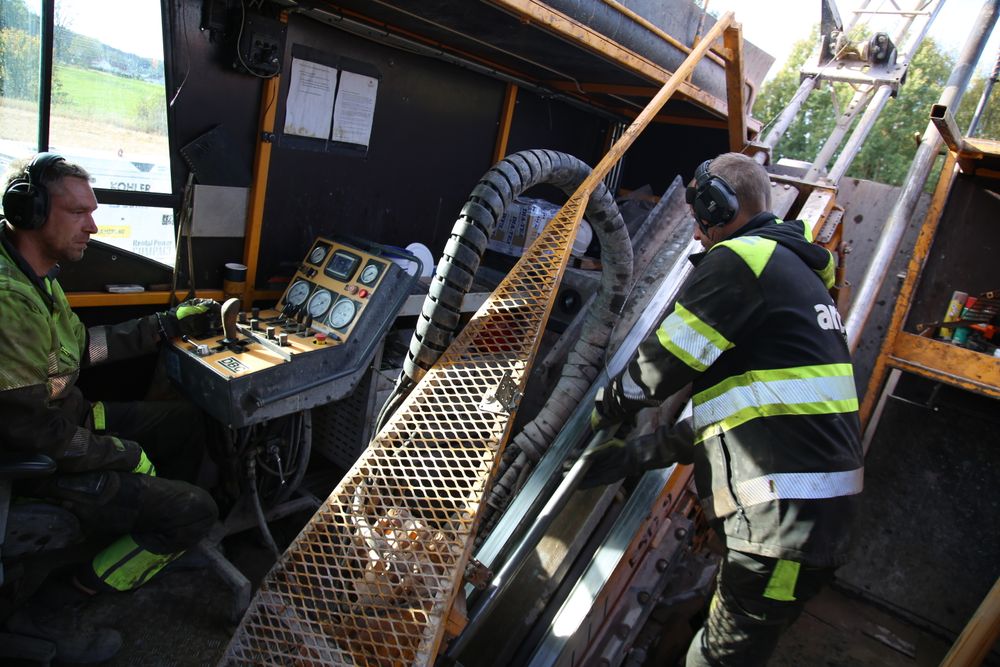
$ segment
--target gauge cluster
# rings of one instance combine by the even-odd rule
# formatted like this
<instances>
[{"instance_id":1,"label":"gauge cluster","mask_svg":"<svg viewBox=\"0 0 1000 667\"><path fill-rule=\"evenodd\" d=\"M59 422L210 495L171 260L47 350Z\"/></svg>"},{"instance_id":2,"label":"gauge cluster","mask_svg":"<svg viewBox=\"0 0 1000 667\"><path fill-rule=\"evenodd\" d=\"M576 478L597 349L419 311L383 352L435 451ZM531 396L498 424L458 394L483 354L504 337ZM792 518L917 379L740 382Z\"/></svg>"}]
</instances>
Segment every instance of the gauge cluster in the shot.
<instances>
[{"instance_id":1,"label":"gauge cluster","mask_svg":"<svg viewBox=\"0 0 1000 667\"><path fill-rule=\"evenodd\" d=\"M321 238L316 240L277 306L277 310L299 320L308 320L313 329L334 335L334 340L345 340L380 284L389 264L388 260L331 240Z\"/></svg>"}]
</instances>

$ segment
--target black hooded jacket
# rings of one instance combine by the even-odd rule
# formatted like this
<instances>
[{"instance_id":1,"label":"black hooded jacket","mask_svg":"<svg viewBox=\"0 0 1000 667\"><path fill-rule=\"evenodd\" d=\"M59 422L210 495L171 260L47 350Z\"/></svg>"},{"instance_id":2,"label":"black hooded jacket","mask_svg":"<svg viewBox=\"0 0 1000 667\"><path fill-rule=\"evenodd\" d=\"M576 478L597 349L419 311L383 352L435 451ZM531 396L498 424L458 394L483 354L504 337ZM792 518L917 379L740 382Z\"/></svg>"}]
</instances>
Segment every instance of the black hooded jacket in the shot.
<instances>
[{"instance_id":1,"label":"black hooded jacket","mask_svg":"<svg viewBox=\"0 0 1000 667\"><path fill-rule=\"evenodd\" d=\"M831 252L812 243L802 221L781 222L768 212L755 216L734 236L691 258L696 267L669 316L642 344L627 371L613 381L607 398L628 413L658 403L689 383L693 383L695 478L706 514L724 534L728 548L818 566L839 565L846 557L853 496L862 490L863 458L857 413L858 403L845 330L828 290L833 282L834 266Z\"/></svg>"}]
</instances>

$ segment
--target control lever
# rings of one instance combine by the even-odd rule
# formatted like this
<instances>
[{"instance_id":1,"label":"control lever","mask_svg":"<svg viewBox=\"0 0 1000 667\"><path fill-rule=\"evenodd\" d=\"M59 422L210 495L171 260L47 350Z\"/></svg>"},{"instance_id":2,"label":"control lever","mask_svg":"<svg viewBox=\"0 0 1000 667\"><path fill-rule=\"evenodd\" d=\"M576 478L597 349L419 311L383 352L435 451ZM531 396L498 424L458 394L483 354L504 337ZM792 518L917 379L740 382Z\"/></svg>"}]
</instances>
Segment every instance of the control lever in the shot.
<instances>
[{"instance_id":1,"label":"control lever","mask_svg":"<svg viewBox=\"0 0 1000 667\"><path fill-rule=\"evenodd\" d=\"M221 314L224 338L220 342L225 345L237 343L239 339L239 330L237 324L237 320L240 310L241 302L239 298L230 298L224 302L221 308Z\"/></svg>"}]
</instances>

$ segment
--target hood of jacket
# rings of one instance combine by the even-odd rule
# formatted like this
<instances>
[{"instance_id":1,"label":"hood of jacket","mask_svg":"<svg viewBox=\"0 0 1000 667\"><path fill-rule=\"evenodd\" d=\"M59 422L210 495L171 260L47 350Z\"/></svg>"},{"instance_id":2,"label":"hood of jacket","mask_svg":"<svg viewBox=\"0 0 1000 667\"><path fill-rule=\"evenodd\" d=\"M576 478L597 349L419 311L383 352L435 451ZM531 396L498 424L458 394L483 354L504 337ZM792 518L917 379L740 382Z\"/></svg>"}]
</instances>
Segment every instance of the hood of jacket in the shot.
<instances>
[{"instance_id":1,"label":"hood of jacket","mask_svg":"<svg viewBox=\"0 0 1000 667\"><path fill-rule=\"evenodd\" d=\"M781 221L771 212L762 212L754 217L731 237L754 236L773 240L794 253L825 282L831 260L830 251L812 242L812 233L801 220Z\"/></svg>"}]
</instances>

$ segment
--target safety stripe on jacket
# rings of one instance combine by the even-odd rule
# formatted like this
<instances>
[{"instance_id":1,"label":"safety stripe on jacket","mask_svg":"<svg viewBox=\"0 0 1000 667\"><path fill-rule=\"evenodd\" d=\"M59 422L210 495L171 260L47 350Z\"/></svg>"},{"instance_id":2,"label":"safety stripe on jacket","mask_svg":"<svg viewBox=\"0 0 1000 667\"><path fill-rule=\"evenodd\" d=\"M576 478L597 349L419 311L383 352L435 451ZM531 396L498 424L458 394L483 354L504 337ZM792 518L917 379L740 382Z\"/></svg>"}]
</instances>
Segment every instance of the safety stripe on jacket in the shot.
<instances>
[{"instance_id":1,"label":"safety stripe on jacket","mask_svg":"<svg viewBox=\"0 0 1000 667\"><path fill-rule=\"evenodd\" d=\"M742 258L757 278L759 278L774 252L777 246L777 242L771 239L762 238L757 236L747 236L722 241L716 245L728 248Z\"/></svg>"},{"instance_id":2,"label":"safety stripe on jacket","mask_svg":"<svg viewBox=\"0 0 1000 667\"><path fill-rule=\"evenodd\" d=\"M859 408L851 364L844 363L748 372L725 380L693 396L693 417L697 443L757 418L784 415L810 415L854 412Z\"/></svg>"},{"instance_id":3,"label":"safety stripe on jacket","mask_svg":"<svg viewBox=\"0 0 1000 667\"><path fill-rule=\"evenodd\" d=\"M702 372L714 363L723 352L732 348L734 344L713 328L701 320L693 313L679 303L657 330L657 337L662 346L694 370Z\"/></svg>"},{"instance_id":4,"label":"safety stripe on jacket","mask_svg":"<svg viewBox=\"0 0 1000 667\"><path fill-rule=\"evenodd\" d=\"M107 338L107 332L108 328L104 326L99 326L88 329L88 334L87 359L90 365L95 365L107 361L109 357L109 352Z\"/></svg>"},{"instance_id":5,"label":"safety stripe on jacket","mask_svg":"<svg viewBox=\"0 0 1000 667\"><path fill-rule=\"evenodd\" d=\"M775 473L761 476L740 482L735 485L735 498L724 485L713 490L713 494L702 503L710 519L725 517L735 512L740 507L747 507L782 500L819 500L859 494L863 489L864 467L853 470L836 472L819 472Z\"/></svg>"}]
</instances>

